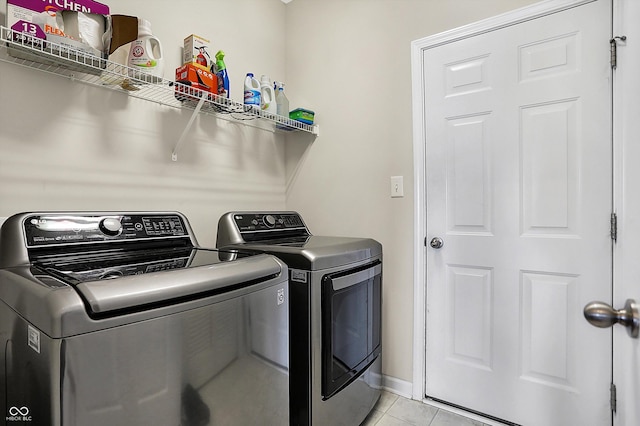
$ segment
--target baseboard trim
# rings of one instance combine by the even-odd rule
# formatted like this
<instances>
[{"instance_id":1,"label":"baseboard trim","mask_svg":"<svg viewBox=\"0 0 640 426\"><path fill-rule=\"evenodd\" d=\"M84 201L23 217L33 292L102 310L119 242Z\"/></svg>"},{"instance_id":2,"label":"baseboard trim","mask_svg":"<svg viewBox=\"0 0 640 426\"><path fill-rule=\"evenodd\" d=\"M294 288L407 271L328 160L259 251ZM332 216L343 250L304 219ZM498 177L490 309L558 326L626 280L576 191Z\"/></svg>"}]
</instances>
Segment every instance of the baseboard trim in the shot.
<instances>
[{"instance_id":1,"label":"baseboard trim","mask_svg":"<svg viewBox=\"0 0 640 426\"><path fill-rule=\"evenodd\" d=\"M383 375L382 378L382 388L385 390L403 397L408 399L412 399L413 387L412 383L408 381L402 380L391 376Z\"/></svg>"}]
</instances>

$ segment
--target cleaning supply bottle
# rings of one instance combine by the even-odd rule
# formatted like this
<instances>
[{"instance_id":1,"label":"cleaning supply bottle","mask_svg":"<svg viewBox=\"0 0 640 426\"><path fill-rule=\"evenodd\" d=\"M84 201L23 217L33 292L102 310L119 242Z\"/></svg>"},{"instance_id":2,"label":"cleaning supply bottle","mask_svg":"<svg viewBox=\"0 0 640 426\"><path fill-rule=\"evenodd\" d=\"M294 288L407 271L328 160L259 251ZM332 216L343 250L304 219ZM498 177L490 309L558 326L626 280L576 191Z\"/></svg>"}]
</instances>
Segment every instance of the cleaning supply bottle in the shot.
<instances>
[{"instance_id":1,"label":"cleaning supply bottle","mask_svg":"<svg viewBox=\"0 0 640 426\"><path fill-rule=\"evenodd\" d=\"M253 73L247 73L244 84L244 104L259 110L260 108L261 99L260 84L256 78L255 78Z\"/></svg>"},{"instance_id":2,"label":"cleaning supply bottle","mask_svg":"<svg viewBox=\"0 0 640 426\"><path fill-rule=\"evenodd\" d=\"M223 51L218 51L215 56L216 60L216 65L215 69L218 82L218 96L229 98L229 81L226 66L223 59L225 55Z\"/></svg>"},{"instance_id":3,"label":"cleaning supply bottle","mask_svg":"<svg viewBox=\"0 0 640 426\"><path fill-rule=\"evenodd\" d=\"M283 116L289 119L289 102L284 92L284 83L280 82L276 82L277 89L276 98L277 111L277 115Z\"/></svg>"},{"instance_id":4,"label":"cleaning supply bottle","mask_svg":"<svg viewBox=\"0 0 640 426\"><path fill-rule=\"evenodd\" d=\"M262 74L260 83L261 91L261 110L274 114L278 113L277 112L277 108L274 90L268 76Z\"/></svg>"},{"instance_id":5,"label":"cleaning supply bottle","mask_svg":"<svg viewBox=\"0 0 640 426\"><path fill-rule=\"evenodd\" d=\"M130 72L130 76L136 79L149 82L161 82L164 70L164 61L161 44L158 38L151 34L151 25L149 21L139 18L138 21L138 38L132 42L128 59L128 67L134 69Z\"/></svg>"}]
</instances>

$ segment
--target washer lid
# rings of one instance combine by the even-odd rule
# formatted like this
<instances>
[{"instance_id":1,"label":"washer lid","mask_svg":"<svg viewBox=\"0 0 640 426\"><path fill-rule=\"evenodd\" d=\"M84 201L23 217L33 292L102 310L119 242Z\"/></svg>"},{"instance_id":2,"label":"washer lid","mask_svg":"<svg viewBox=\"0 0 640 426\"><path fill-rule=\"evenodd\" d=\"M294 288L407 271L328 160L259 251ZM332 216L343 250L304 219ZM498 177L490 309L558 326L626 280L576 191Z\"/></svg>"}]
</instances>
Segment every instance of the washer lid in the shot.
<instances>
[{"instance_id":1,"label":"washer lid","mask_svg":"<svg viewBox=\"0 0 640 426\"><path fill-rule=\"evenodd\" d=\"M86 282L108 280L132 275L139 276L154 272L190 268L206 265L211 265L246 257L248 255L236 252L200 249L192 247L176 246L167 246L154 248L147 247L126 250L114 249L90 252L72 253L42 257L33 262L33 266L67 284L76 285Z\"/></svg>"},{"instance_id":2,"label":"washer lid","mask_svg":"<svg viewBox=\"0 0 640 426\"><path fill-rule=\"evenodd\" d=\"M0 227L0 301L50 337L65 337L164 316L251 293L266 286L286 283L287 269L285 264L273 256L251 254L200 248L186 218L178 212L27 212L12 216Z\"/></svg>"},{"instance_id":3,"label":"washer lid","mask_svg":"<svg viewBox=\"0 0 640 426\"><path fill-rule=\"evenodd\" d=\"M128 313L147 310L243 289L259 283L273 279L283 272L281 267L271 256L253 256L229 262L206 263L206 259L219 256L217 251L196 249L191 260L184 268L159 271L139 275L135 274L112 279L85 281L75 285L75 289L85 301L91 317L113 316Z\"/></svg>"},{"instance_id":4,"label":"washer lid","mask_svg":"<svg viewBox=\"0 0 640 426\"><path fill-rule=\"evenodd\" d=\"M150 272L140 275L130 275L117 278L87 281L74 285L70 285L34 266L0 269L0 301L51 338L61 338L110 328L165 316L220 302L232 298L241 297L270 286L277 285L287 286L287 266L275 257L267 255L254 255L232 261L213 264L193 265L184 268Z\"/></svg>"}]
</instances>

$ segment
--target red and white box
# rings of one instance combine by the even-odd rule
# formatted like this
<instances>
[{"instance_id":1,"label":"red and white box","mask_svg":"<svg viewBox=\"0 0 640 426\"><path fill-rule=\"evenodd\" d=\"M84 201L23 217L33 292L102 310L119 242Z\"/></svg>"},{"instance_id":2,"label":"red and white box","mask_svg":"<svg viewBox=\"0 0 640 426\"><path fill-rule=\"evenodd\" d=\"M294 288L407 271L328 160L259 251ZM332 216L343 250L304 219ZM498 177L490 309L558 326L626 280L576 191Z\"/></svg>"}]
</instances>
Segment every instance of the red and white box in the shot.
<instances>
[{"instance_id":1,"label":"red and white box","mask_svg":"<svg viewBox=\"0 0 640 426\"><path fill-rule=\"evenodd\" d=\"M217 76L209 71L203 69L192 64L186 64L176 69L175 79L176 83L175 94L176 98L182 101L189 100L198 100L201 96L201 91L217 94ZM213 96L207 95L211 98Z\"/></svg>"}]
</instances>

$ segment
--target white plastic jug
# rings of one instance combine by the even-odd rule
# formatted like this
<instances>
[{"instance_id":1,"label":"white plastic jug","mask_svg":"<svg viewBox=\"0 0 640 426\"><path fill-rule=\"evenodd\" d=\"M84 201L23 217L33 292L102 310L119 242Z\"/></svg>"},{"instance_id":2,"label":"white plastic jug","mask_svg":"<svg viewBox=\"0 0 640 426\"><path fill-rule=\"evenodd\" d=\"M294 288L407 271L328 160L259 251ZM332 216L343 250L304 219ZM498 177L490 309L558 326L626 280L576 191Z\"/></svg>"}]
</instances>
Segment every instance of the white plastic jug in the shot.
<instances>
[{"instance_id":1,"label":"white plastic jug","mask_svg":"<svg viewBox=\"0 0 640 426\"><path fill-rule=\"evenodd\" d=\"M262 74L261 79L261 110L274 114L278 113L277 112L277 106L275 97L275 93L271 82L268 76Z\"/></svg>"},{"instance_id":2,"label":"white plastic jug","mask_svg":"<svg viewBox=\"0 0 640 426\"><path fill-rule=\"evenodd\" d=\"M247 73L244 84L244 104L252 107L253 108L260 109L261 101L260 83L258 81L254 76L253 73Z\"/></svg>"},{"instance_id":3,"label":"white plastic jug","mask_svg":"<svg viewBox=\"0 0 640 426\"><path fill-rule=\"evenodd\" d=\"M151 34L151 25L149 21L139 18L138 23L138 39L131 43L128 60L128 66L132 69L129 76L147 82L161 82L164 70L164 61L161 44L158 38ZM149 76L143 75L148 73Z\"/></svg>"}]
</instances>

